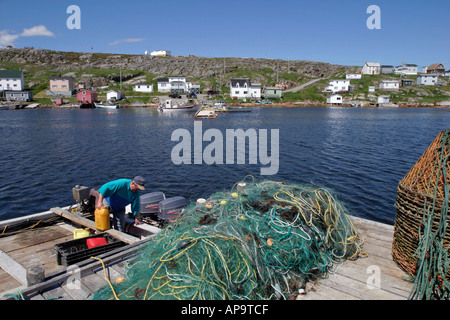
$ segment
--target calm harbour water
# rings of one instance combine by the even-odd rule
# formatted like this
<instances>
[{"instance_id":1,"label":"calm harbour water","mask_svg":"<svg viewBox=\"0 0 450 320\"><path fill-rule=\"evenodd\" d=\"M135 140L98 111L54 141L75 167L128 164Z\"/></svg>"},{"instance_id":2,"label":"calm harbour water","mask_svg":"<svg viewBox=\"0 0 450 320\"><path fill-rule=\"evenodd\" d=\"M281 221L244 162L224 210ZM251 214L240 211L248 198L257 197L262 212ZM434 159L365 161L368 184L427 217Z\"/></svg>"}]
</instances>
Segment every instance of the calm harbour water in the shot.
<instances>
[{"instance_id":1,"label":"calm harbour water","mask_svg":"<svg viewBox=\"0 0 450 320\"><path fill-rule=\"evenodd\" d=\"M0 220L46 211L53 207L73 204L72 187L78 185L98 188L107 181L141 175L147 180L147 192L164 191L167 197L180 195L190 200L207 197L214 192L228 189L249 174L258 179L268 179L303 184L312 184L332 189L353 215L391 224L395 221L395 201L397 185L442 129L450 129L450 110L438 109L312 107L308 108L254 108L251 113L239 113L219 114L218 119L202 121L203 132L210 128L219 129L225 137L226 129L279 129L279 170L275 176L260 176L261 164L239 164L208 165L204 164L174 165L171 159L172 148L179 143L171 141L172 131L183 127L193 133L195 120L192 113L159 113L156 109L142 108L110 110L94 109L44 109L0 111L0 136L2 140L0 158ZM204 141L203 148L210 143Z\"/></svg>"}]
</instances>

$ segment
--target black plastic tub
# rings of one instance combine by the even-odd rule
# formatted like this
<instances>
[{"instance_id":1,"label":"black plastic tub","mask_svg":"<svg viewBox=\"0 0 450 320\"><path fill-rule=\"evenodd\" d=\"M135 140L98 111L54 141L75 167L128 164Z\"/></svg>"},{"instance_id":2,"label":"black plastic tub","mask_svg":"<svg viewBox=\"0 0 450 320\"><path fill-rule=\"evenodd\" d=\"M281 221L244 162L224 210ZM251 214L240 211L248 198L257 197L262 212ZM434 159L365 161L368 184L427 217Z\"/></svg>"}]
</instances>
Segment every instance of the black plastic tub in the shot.
<instances>
[{"instance_id":1,"label":"black plastic tub","mask_svg":"<svg viewBox=\"0 0 450 320\"><path fill-rule=\"evenodd\" d=\"M123 242L106 233L104 233L84 238L72 240L62 243L53 245L57 254L57 261L58 265L68 266L84 260L89 258L95 256L105 253L113 249L126 245L127 244ZM93 238L105 238L107 243L107 244L99 246L92 248L88 248L86 241L88 239L92 239Z\"/></svg>"}]
</instances>

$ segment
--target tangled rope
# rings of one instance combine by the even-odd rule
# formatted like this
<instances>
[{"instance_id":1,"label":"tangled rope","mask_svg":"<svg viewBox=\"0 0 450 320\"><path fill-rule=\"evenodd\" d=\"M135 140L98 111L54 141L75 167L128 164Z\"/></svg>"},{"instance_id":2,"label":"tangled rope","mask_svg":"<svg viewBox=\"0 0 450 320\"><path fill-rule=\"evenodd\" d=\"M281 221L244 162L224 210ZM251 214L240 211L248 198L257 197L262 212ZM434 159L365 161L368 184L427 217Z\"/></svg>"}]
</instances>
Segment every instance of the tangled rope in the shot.
<instances>
[{"instance_id":1,"label":"tangled rope","mask_svg":"<svg viewBox=\"0 0 450 320\"><path fill-rule=\"evenodd\" d=\"M243 183L237 184L230 190L212 194L205 204L191 203L177 221L173 221L153 239L140 255L127 269L126 280L114 286L118 299L205 299L209 300L228 299L290 299L296 296L298 289L303 288L307 281L320 277L325 277L332 272L346 259L355 259L366 256L362 249L363 237L355 228L345 208L327 189L281 183L272 181L255 182L244 179ZM114 299L111 288L106 287L96 292L95 299Z\"/></svg>"}]
</instances>

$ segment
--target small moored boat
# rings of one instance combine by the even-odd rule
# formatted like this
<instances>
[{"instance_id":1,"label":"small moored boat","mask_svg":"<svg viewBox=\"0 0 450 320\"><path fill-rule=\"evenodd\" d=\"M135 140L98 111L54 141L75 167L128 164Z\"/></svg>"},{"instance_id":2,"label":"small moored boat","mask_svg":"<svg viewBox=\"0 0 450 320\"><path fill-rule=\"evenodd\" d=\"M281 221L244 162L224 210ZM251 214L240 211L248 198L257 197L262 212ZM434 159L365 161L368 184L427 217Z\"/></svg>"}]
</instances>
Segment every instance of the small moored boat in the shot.
<instances>
[{"instance_id":1,"label":"small moored boat","mask_svg":"<svg viewBox=\"0 0 450 320\"><path fill-rule=\"evenodd\" d=\"M173 101L169 99L167 100L166 100L164 104L158 107L158 110L162 112L171 111L187 111L196 110L199 105L193 99L189 99L186 103L182 104L179 104L173 103Z\"/></svg>"},{"instance_id":2,"label":"small moored boat","mask_svg":"<svg viewBox=\"0 0 450 320\"><path fill-rule=\"evenodd\" d=\"M107 102L105 103L101 102L99 103L95 103L95 107L98 108L114 109L118 109L119 107L119 105L117 104L112 104L111 102Z\"/></svg>"}]
</instances>

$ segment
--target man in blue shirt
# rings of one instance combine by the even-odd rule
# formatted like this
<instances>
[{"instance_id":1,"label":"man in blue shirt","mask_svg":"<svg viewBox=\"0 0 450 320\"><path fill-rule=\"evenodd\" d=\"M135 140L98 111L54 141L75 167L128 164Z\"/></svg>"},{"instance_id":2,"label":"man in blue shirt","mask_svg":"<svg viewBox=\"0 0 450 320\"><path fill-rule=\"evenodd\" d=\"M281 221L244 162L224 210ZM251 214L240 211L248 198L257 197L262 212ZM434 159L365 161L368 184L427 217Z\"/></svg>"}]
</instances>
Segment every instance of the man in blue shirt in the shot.
<instances>
[{"instance_id":1,"label":"man in blue shirt","mask_svg":"<svg viewBox=\"0 0 450 320\"><path fill-rule=\"evenodd\" d=\"M135 223L140 225L140 223L136 216L140 211L140 190L145 190L145 179L140 176L135 176L133 180L127 179L120 179L109 182L103 185L98 191L99 194L97 198L96 209L98 209L102 206L108 206L113 215L113 223L114 229L124 232L125 207L130 203L132 212L135 217Z\"/></svg>"}]
</instances>

